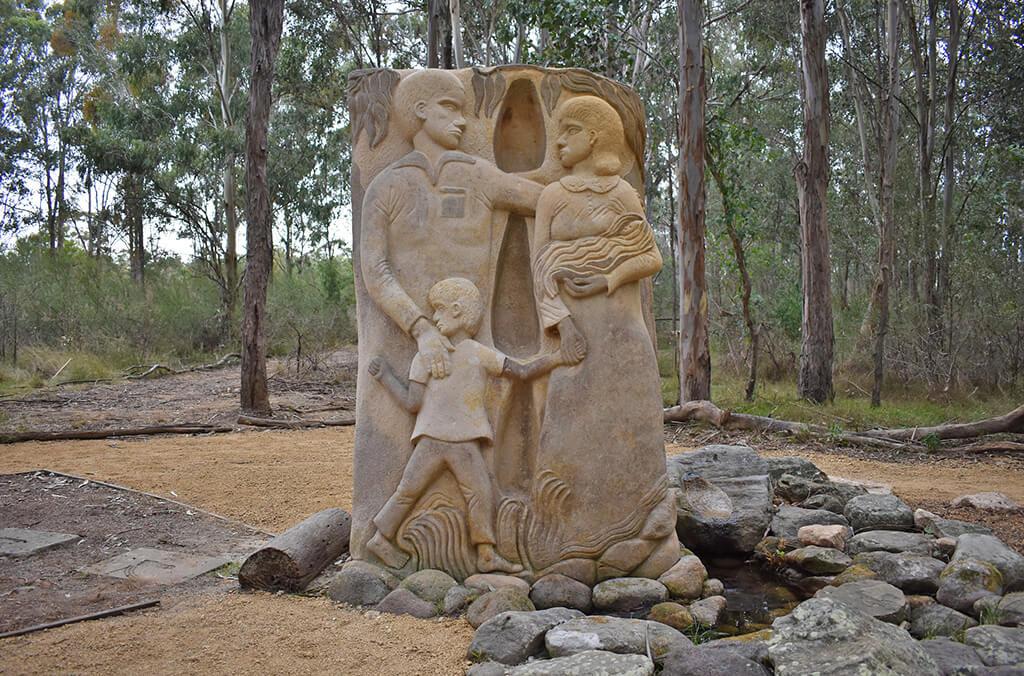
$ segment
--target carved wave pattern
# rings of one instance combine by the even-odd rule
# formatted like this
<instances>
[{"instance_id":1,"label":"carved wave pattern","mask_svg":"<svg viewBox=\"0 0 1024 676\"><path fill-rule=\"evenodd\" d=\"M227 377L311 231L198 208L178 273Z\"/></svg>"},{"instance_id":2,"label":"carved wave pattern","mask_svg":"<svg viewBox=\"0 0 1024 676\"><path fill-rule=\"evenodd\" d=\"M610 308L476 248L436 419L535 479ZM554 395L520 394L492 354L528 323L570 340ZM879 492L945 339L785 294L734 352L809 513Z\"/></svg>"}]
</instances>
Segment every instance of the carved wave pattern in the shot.
<instances>
[{"instance_id":1,"label":"carved wave pattern","mask_svg":"<svg viewBox=\"0 0 1024 676\"><path fill-rule=\"evenodd\" d=\"M370 148L376 147L387 135L389 124L389 114L393 92L401 78L399 72L388 69L365 69L353 71L348 77L348 101L351 119L352 146L355 146L363 130L368 133Z\"/></svg>"},{"instance_id":2,"label":"carved wave pattern","mask_svg":"<svg viewBox=\"0 0 1024 676\"><path fill-rule=\"evenodd\" d=\"M477 571L475 549L469 540L467 524L461 509L456 508L443 494L435 493L426 502L425 509L406 523L402 538L416 558L416 569L431 569L444 570L460 581Z\"/></svg>"},{"instance_id":3,"label":"carved wave pattern","mask_svg":"<svg viewBox=\"0 0 1024 676\"><path fill-rule=\"evenodd\" d=\"M582 558L597 559L612 545L635 536L641 532L651 513L665 498L668 489L667 478L663 477L647 491L633 510L623 518L597 533L581 539L579 533L575 533L575 538L569 542L565 532L564 505L571 495L571 489L549 469L540 474L533 503L537 509L528 515L528 530L529 558L536 569L542 569L560 561L572 558Z\"/></svg>"}]
</instances>

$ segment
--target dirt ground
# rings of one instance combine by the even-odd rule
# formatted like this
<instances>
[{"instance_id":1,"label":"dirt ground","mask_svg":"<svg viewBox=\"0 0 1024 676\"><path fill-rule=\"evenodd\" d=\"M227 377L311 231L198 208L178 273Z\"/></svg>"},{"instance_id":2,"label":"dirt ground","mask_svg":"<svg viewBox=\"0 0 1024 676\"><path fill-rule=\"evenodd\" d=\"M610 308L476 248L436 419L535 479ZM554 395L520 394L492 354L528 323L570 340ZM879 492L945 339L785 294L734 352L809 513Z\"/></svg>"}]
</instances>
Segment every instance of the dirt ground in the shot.
<instances>
[{"instance_id":1,"label":"dirt ground","mask_svg":"<svg viewBox=\"0 0 1024 676\"><path fill-rule=\"evenodd\" d=\"M365 674L462 674L466 667L465 652L473 632L463 620L430 620L385 616L335 606L324 598L231 592L212 594L184 594L164 599L159 609L73 625L0 641L0 673L119 673L221 673L229 671ZM195 437L170 436L94 441L28 443L0 446L0 475L45 468L123 485L175 499L272 532L281 531L316 511L333 506L351 508L353 427L293 431L254 431ZM1024 549L1024 514L996 516L950 510L949 501L962 493L996 490L1024 503L1024 461L1006 455L903 457L784 443L772 438L722 434L699 428L668 428L669 454L706 443L747 443L770 455L803 455L831 475L886 483L912 505L960 518L984 521L1013 546ZM79 404L71 413L56 403L0 403L6 429L66 429L72 415L82 427L100 427L122 423L229 421L238 413L232 407L237 395L237 368L207 374L191 374L143 382L97 385L74 394ZM342 355L332 384L304 383L281 376L272 403L302 410L351 406L351 365ZM69 395L61 390L35 393L31 398L56 401Z\"/></svg>"}]
</instances>

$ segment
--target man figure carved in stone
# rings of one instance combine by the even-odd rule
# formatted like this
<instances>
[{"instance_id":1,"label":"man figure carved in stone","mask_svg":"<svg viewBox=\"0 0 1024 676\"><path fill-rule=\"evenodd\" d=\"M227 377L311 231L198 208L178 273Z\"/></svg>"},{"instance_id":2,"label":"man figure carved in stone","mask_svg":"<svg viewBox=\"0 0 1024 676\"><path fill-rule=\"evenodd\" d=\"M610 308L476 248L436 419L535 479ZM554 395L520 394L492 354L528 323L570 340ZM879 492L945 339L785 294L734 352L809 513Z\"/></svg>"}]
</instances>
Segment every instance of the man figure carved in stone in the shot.
<instances>
[{"instance_id":1,"label":"man figure carved in stone","mask_svg":"<svg viewBox=\"0 0 1024 676\"><path fill-rule=\"evenodd\" d=\"M399 121L411 137L414 150L380 173L370 184L364 197L361 254L362 271L369 295L400 329L415 338L419 351L434 378L442 379L449 373L451 345L430 322L422 310L431 282L450 276L464 276L480 286L491 262L487 245L493 212L498 210L532 216L543 186L530 180L503 172L487 161L457 151L466 125L463 112L467 97L463 85L454 74L438 70L417 71L401 79L395 94L394 110L408 119Z\"/></svg>"},{"instance_id":2,"label":"man figure carved in stone","mask_svg":"<svg viewBox=\"0 0 1024 676\"><path fill-rule=\"evenodd\" d=\"M370 362L368 370L406 410L418 416L411 440L415 447L396 490L373 520L378 532L367 543L367 548L391 567L400 568L410 558L395 545L399 526L425 490L445 468L453 474L466 500L470 539L476 548L478 570L518 573L523 567L508 561L495 551L494 520L494 503L489 474L480 449L481 442L492 442L493 434L484 404L489 376L511 377L526 380L544 374L564 362L558 353L550 353L525 363L516 361L473 339L479 329L483 316L483 302L478 288L467 279L451 278L437 283L430 290L428 300L434 311L433 322L439 334L453 346L446 365L447 377L442 379L433 375L436 366L421 352L413 357L408 385L402 382L387 363L378 356Z\"/></svg>"}]
</instances>

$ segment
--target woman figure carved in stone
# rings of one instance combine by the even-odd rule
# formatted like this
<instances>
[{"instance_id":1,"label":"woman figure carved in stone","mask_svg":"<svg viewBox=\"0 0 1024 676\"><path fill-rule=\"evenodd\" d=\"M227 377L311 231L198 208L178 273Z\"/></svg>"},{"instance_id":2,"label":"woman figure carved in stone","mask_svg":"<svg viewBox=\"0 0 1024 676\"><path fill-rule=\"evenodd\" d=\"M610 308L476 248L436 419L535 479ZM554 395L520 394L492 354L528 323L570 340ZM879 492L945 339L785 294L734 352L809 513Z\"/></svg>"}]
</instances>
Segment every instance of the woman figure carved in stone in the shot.
<instances>
[{"instance_id":1,"label":"woman figure carved in stone","mask_svg":"<svg viewBox=\"0 0 1024 676\"><path fill-rule=\"evenodd\" d=\"M535 294L547 338L557 332L564 347L584 339L588 356L579 364L558 369L550 375L540 438L527 539L530 561L538 572L558 572L586 582L630 574L655 578L679 559L674 500L666 482L660 385L654 348L642 313L640 281L660 271L662 260L636 190L620 176L627 150L620 116L608 103L591 95L568 99L558 110L558 154L569 175L545 188L538 203L532 258Z\"/></svg>"}]
</instances>

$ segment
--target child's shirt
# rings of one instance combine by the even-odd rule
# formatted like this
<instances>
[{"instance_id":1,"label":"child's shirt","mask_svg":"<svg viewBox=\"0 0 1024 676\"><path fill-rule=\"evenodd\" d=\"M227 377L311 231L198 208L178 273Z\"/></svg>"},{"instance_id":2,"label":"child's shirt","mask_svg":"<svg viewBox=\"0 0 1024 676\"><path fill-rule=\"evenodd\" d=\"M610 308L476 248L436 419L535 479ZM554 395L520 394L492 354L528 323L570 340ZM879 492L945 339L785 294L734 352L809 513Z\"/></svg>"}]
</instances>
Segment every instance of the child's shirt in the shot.
<instances>
[{"instance_id":1,"label":"child's shirt","mask_svg":"<svg viewBox=\"0 0 1024 676\"><path fill-rule=\"evenodd\" d=\"M500 376L504 368L506 356L497 350L467 338L456 345L454 351L450 353L450 369L447 377L440 379L431 378L429 366L418 352L411 362L409 380L427 385L412 436L414 444L422 435L448 442L472 441L478 439L493 440L493 432L487 416L485 401L489 376Z\"/></svg>"}]
</instances>

